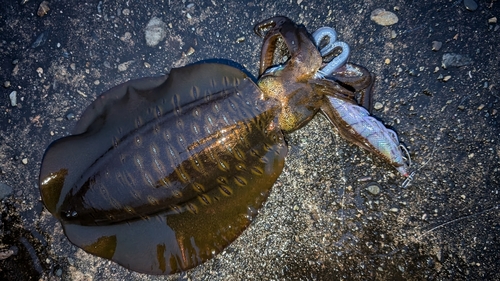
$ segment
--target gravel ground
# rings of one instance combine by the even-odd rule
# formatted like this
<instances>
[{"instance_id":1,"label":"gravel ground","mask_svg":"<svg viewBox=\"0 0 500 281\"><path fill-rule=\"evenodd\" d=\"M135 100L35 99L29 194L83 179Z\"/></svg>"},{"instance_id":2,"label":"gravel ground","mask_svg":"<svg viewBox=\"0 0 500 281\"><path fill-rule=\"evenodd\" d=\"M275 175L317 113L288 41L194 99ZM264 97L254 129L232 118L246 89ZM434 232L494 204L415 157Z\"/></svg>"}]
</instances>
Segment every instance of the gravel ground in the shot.
<instances>
[{"instance_id":1,"label":"gravel ground","mask_svg":"<svg viewBox=\"0 0 500 281\"><path fill-rule=\"evenodd\" d=\"M219 1L121 1L50 1L39 10L42 1L16 0L0 5L0 280L365 280L500 280L500 210L500 129L499 107L500 3L494 0L480 1L477 10L473 9L475 1L457 1L355 1L273 1L267 4L237 0ZM351 61L365 66L376 75L374 115L396 131L411 153L415 175L409 186L402 187L403 178L389 165L341 139L322 116L318 116L306 127L288 136L290 151L285 168L256 219L239 238L215 258L187 272L166 277L138 274L109 261L90 255L74 246L67 240L58 221L44 209L37 186L38 174L43 152L51 141L69 134L84 109L101 93L113 86L134 78L160 75L178 67L201 60L220 58L236 61L257 76L261 40L251 31L254 24L273 15L285 15L313 30L326 25L337 29L340 38L352 47ZM398 22L389 26L379 25L370 18L372 11L381 8L396 14ZM160 29L156 37L148 33L148 43L144 33Z\"/></svg>"}]
</instances>

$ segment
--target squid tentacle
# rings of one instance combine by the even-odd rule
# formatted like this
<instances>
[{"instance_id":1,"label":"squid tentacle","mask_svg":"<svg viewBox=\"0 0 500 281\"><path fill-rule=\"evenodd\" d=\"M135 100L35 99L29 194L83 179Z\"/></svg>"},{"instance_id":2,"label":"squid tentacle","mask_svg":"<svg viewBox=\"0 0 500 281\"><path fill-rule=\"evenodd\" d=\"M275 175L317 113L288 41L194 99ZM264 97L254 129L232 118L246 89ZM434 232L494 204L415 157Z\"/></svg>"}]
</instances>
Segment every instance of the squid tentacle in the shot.
<instances>
[{"instance_id":1,"label":"squid tentacle","mask_svg":"<svg viewBox=\"0 0 500 281\"><path fill-rule=\"evenodd\" d=\"M274 53L276 46L278 40L280 36L280 30L283 25L288 22L292 22L287 18L282 16L278 16L266 20L259 23L254 27L254 31L259 37L263 38L263 43L261 51L261 60L260 64L259 75L263 74L266 70L268 68L273 65Z\"/></svg>"},{"instance_id":2,"label":"squid tentacle","mask_svg":"<svg viewBox=\"0 0 500 281\"><path fill-rule=\"evenodd\" d=\"M333 47L332 51L337 48L341 48L342 52L331 61L328 63L321 69L316 73L317 78L322 78L326 76L333 75L334 71L338 69L346 63L348 59L350 51L350 48L348 44L344 42L338 41L335 42L330 45Z\"/></svg>"},{"instance_id":3,"label":"squid tentacle","mask_svg":"<svg viewBox=\"0 0 500 281\"><path fill-rule=\"evenodd\" d=\"M337 40L337 33L334 28L326 27L321 27L315 31L312 35L313 38L315 42L316 46L320 46L322 40L326 37L328 38L328 42L327 43L320 51L322 57L323 57L329 53L333 49L331 45Z\"/></svg>"},{"instance_id":4,"label":"squid tentacle","mask_svg":"<svg viewBox=\"0 0 500 281\"><path fill-rule=\"evenodd\" d=\"M337 41L337 33L334 28L328 27L321 27L312 34L313 39L317 47L319 47L322 41L327 37L327 43L320 51L322 58L330 54L336 49L339 48L343 51L316 73L315 78L322 79L326 76L330 75L336 70L342 66L347 62L350 52L350 48L348 44L341 41Z\"/></svg>"}]
</instances>

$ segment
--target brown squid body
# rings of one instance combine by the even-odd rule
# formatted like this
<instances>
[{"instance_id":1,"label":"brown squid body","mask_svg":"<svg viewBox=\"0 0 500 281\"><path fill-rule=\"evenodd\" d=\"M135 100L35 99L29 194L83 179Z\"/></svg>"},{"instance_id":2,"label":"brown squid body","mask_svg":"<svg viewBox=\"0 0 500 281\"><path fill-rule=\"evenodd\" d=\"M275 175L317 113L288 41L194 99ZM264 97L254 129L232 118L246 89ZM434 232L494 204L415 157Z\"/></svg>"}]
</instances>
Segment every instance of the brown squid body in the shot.
<instances>
[{"instance_id":1,"label":"brown squid body","mask_svg":"<svg viewBox=\"0 0 500 281\"><path fill-rule=\"evenodd\" d=\"M277 120L280 104L272 100L262 101L259 88L242 72L229 66L217 64L198 64L172 70L169 76L134 80L116 87L103 94L87 108L73 134L52 143L45 153L40 174L40 187L43 200L48 210L60 220L69 239L87 252L115 261L132 270L152 274L167 274L191 268L214 256L240 235L256 214L282 170L287 150Z\"/></svg>"}]
</instances>

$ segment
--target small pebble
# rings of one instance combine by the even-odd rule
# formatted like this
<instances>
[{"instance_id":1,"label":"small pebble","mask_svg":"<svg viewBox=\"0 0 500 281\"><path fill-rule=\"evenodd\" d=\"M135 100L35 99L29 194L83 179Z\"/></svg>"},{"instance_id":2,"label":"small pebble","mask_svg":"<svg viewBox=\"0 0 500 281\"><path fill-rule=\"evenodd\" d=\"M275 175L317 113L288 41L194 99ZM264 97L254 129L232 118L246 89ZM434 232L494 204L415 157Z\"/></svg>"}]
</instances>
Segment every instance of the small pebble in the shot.
<instances>
[{"instance_id":1,"label":"small pebble","mask_svg":"<svg viewBox=\"0 0 500 281\"><path fill-rule=\"evenodd\" d=\"M121 72L126 71L128 67L129 66L125 63L121 63L123 64L118 65L118 71Z\"/></svg>"},{"instance_id":2,"label":"small pebble","mask_svg":"<svg viewBox=\"0 0 500 281\"><path fill-rule=\"evenodd\" d=\"M371 194L376 195L380 193L380 187L376 184L370 184L367 188L367 189Z\"/></svg>"},{"instance_id":3,"label":"small pebble","mask_svg":"<svg viewBox=\"0 0 500 281\"><path fill-rule=\"evenodd\" d=\"M31 48L35 49L45 44L47 40L49 32L50 31L46 31L44 32L43 32L37 36L36 40L32 43Z\"/></svg>"},{"instance_id":4,"label":"small pebble","mask_svg":"<svg viewBox=\"0 0 500 281\"><path fill-rule=\"evenodd\" d=\"M47 1L42 1L39 6L37 13L38 16L41 17L42 17L47 14L50 10L49 5L48 7L49 2Z\"/></svg>"},{"instance_id":5,"label":"small pebble","mask_svg":"<svg viewBox=\"0 0 500 281\"><path fill-rule=\"evenodd\" d=\"M433 41L432 44L432 50L435 51L439 51L442 46L442 42L438 41Z\"/></svg>"},{"instance_id":6,"label":"small pebble","mask_svg":"<svg viewBox=\"0 0 500 281\"><path fill-rule=\"evenodd\" d=\"M395 213L399 211L399 209L397 208L391 208L390 211Z\"/></svg>"},{"instance_id":7,"label":"small pebble","mask_svg":"<svg viewBox=\"0 0 500 281\"><path fill-rule=\"evenodd\" d=\"M446 69L450 67L459 67L468 65L472 64L472 59L469 58L469 57L454 53L444 53L442 57L442 68Z\"/></svg>"},{"instance_id":8,"label":"small pebble","mask_svg":"<svg viewBox=\"0 0 500 281\"><path fill-rule=\"evenodd\" d=\"M144 62L144 67L149 68L152 66L147 62Z\"/></svg>"},{"instance_id":9,"label":"small pebble","mask_svg":"<svg viewBox=\"0 0 500 281\"><path fill-rule=\"evenodd\" d=\"M424 89L422 92L423 94L427 96L431 96L432 98L433 94L429 89Z\"/></svg>"},{"instance_id":10,"label":"small pebble","mask_svg":"<svg viewBox=\"0 0 500 281\"><path fill-rule=\"evenodd\" d=\"M497 18L495 17L491 17L493 18L489 18L488 21L489 24L496 24L497 22Z\"/></svg>"},{"instance_id":11,"label":"small pebble","mask_svg":"<svg viewBox=\"0 0 500 281\"><path fill-rule=\"evenodd\" d=\"M451 75L448 75L444 77L443 80L445 82L446 82L451 79Z\"/></svg>"},{"instance_id":12,"label":"small pebble","mask_svg":"<svg viewBox=\"0 0 500 281\"><path fill-rule=\"evenodd\" d=\"M467 9L471 11L475 11L478 7L478 5L476 1L472 0L464 0L464 4L466 8Z\"/></svg>"},{"instance_id":13,"label":"small pebble","mask_svg":"<svg viewBox=\"0 0 500 281\"><path fill-rule=\"evenodd\" d=\"M130 10L126 8L122 10L122 14L125 16L129 16L130 14Z\"/></svg>"},{"instance_id":14,"label":"small pebble","mask_svg":"<svg viewBox=\"0 0 500 281\"><path fill-rule=\"evenodd\" d=\"M124 42L130 42L130 40L132 36L133 35L129 32L125 32L123 36L120 37L120 40Z\"/></svg>"},{"instance_id":15,"label":"small pebble","mask_svg":"<svg viewBox=\"0 0 500 281\"><path fill-rule=\"evenodd\" d=\"M363 176L365 177L361 177L356 180L359 182L366 182L372 180L372 177L370 176Z\"/></svg>"},{"instance_id":16,"label":"small pebble","mask_svg":"<svg viewBox=\"0 0 500 281\"><path fill-rule=\"evenodd\" d=\"M130 61L129 61L122 63L118 65L118 71L121 72L126 71L130 65L131 64L135 61L132 60Z\"/></svg>"},{"instance_id":17,"label":"small pebble","mask_svg":"<svg viewBox=\"0 0 500 281\"><path fill-rule=\"evenodd\" d=\"M11 102L11 106L15 107L16 105L17 107L17 91L12 91L9 95L9 96Z\"/></svg>"},{"instance_id":18,"label":"small pebble","mask_svg":"<svg viewBox=\"0 0 500 281\"><path fill-rule=\"evenodd\" d=\"M160 18L154 17L153 17L148 23L145 29L145 36L146 42L148 46L153 47L159 44L166 36L166 25Z\"/></svg>"},{"instance_id":19,"label":"small pebble","mask_svg":"<svg viewBox=\"0 0 500 281\"><path fill-rule=\"evenodd\" d=\"M379 102L376 102L374 105L374 109L377 110L379 110L383 108L383 104Z\"/></svg>"},{"instance_id":20,"label":"small pebble","mask_svg":"<svg viewBox=\"0 0 500 281\"><path fill-rule=\"evenodd\" d=\"M459 104L458 109L463 110L466 108L462 105L460 105Z\"/></svg>"},{"instance_id":21,"label":"small pebble","mask_svg":"<svg viewBox=\"0 0 500 281\"><path fill-rule=\"evenodd\" d=\"M189 56L195 53L195 49L193 47L189 47L189 48L186 53L186 56Z\"/></svg>"},{"instance_id":22,"label":"small pebble","mask_svg":"<svg viewBox=\"0 0 500 281\"><path fill-rule=\"evenodd\" d=\"M10 249L6 249L4 250L0 250L0 260L4 260L8 258L13 255L14 255L14 251Z\"/></svg>"},{"instance_id":23,"label":"small pebble","mask_svg":"<svg viewBox=\"0 0 500 281\"><path fill-rule=\"evenodd\" d=\"M244 36L240 36L242 37L238 37L236 40L236 43L241 43L245 41L245 37Z\"/></svg>"},{"instance_id":24,"label":"small pebble","mask_svg":"<svg viewBox=\"0 0 500 281\"><path fill-rule=\"evenodd\" d=\"M39 67L36 69L36 73L37 72L39 77L41 77L44 71L43 72L43 68Z\"/></svg>"},{"instance_id":25,"label":"small pebble","mask_svg":"<svg viewBox=\"0 0 500 281\"><path fill-rule=\"evenodd\" d=\"M22 161L22 162L24 165L28 164L28 159L27 158L23 158Z\"/></svg>"},{"instance_id":26,"label":"small pebble","mask_svg":"<svg viewBox=\"0 0 500 281\"><path fill-rule=\"evenodd\" d=\"M435 67L434 72L435 73L437 73L439 71L439 67Z\"/></svg>"},{"instance_id":27,"label":"small pebble","mask_svg":"<svg viewBox=\"0 0 500 281\"><path fill-rule=\"evenodd\" d=\"M391 39L395 39L397 37L397 33L393 30L391 30Z\"/></svg>"},{"instance_id":28,"label":"small pebble","mask_svg":"<svg viewBox=\"0 0 500 281\"><path fill-rule=\"evenodd\" d=\"M73 120L75 118L75 114L73 113L69 113L66 115L66 119L69 120Z\"/></svg>"},{"instance_id":29,"label":"small pebble","mask_svg":"<svg viewBox=\"0 0 500 281\"><path fill-rule=\"evenodd\" d=\"M4 87L7 88L9 88L11 85L10 81L5 81L4 83Z\"/></svg>"},{"instance_id":30,"label":"small pebble","mask_svg":"<svg viewBox=\"0 0 500 281\"><path fill-rule=\"evenodd\" d=\"M486 106L484 104L480 104L477 109L480 110L481 110Z\"/></svg>"},{"instance_id":31,"label":"small pebble","mask_svg":"<svg viewBox=\"0 0 500 281\"><path fill-rule=\"evenodd\" d=\"M376 9L370 14L370 19L376 23L383 26L389 26L394 24L398 22L398 17L393 13L389 11L384 10L386 9L378 8L380 9Z\"/></svg>"},{"instance_id":32,"label":"small pebble","mask_svg":"<svg viewBox=\"0 0 500 281\"><path fill-rule=\"evenodd\" d=\"M390 64L391 60L388 58L385 59L385 64L388 64L386 65Z\"/></svg>"}]
</instances>

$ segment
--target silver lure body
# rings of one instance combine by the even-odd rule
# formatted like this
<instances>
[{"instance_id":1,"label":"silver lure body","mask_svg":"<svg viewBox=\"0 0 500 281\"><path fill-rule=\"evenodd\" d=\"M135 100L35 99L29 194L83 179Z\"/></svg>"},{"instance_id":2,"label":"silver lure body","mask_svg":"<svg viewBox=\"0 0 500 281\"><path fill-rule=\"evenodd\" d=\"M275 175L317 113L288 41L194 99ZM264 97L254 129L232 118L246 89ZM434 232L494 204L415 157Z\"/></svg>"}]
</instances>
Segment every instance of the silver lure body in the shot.
<instances>
[{"instance_id":1,"label":"silver lure body","mask_svg":"<svg viewBox=\"0 0 500 281\"><path fill-rule=\"evenodd\" d=\"M328 103L322 109L325 114L331 123L333 123L343 137L354 142L359 146L380 156L390 163L405 177L409 177L408 166L405 161L402 153L397 135L394 131L387 128L379 121L370 115L368 111L363 107L340 98L328 96Z\"/></svg>"}]
</instances>

